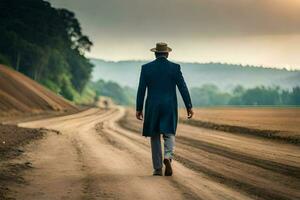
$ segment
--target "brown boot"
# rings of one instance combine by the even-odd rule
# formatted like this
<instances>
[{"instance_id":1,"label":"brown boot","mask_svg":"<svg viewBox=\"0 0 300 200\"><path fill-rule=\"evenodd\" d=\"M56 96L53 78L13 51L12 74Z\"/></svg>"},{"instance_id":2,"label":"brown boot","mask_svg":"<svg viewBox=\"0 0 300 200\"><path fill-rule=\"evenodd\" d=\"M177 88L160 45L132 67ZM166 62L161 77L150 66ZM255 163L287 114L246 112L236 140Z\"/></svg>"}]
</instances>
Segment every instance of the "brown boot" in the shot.
<instances>
[{"instance_id":1,"label":"brown boot","mask_svg":"<svg viewBox=\"0 0 300 200\"><path fill-rule=\"evenodd\" d=\"M165 164L165 176L172 176L172 172L173 174L172 170L171 161L170 159L164 159L163 163Z\"/></svg>"}]
</instances>

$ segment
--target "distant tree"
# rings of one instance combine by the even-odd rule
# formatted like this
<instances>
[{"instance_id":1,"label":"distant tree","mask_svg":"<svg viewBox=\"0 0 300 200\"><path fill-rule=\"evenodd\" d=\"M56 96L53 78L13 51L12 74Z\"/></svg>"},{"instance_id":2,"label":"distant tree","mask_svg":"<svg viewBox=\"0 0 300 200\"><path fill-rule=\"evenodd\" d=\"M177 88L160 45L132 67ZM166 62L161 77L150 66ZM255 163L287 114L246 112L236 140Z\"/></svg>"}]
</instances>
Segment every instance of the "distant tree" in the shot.
<instances>
[{"instance_id":1,"label":"distant tree","mask_svg":"<svg viewBox=\"0 0 300 200\"><path fill-rule=\"evenodd\" d=\"M136 91L128 87L122 87L118 84L115 82L109 81L107 82L101 79L94 83L93 82L93 87L96 92L96 97L103 96L111 97L112 100L117 104L126 105L130 105L134 104L135 100L135 95Z\"/></svg>"},{"instance_id":2,"label":"distant tree","mask_svg":"<svg viewBox=\"0 0 300 200\"><path fill-rule=\"evenodd\" d=\"M291 105L293 104L291 99L291 95L289 91L287 90L282 90L280 94L280 101L282 105Z\"/></svg>"},{"instance_id":3,"label":"distant tree","mask_svg":"<svg viewBox=\"0 0 300 200\"><path fill-rule=\"evenodd\" d=\"M278 87L274 88L267 88L263 86L259 86L261 87L257 87L250 89L246 90L244 94L241 96L242 104L245 105L279 105L280 103L280 92Z\"/></svg>"},{"instance_id":4,"label":"distant tree","mask_svg":"<svg viewBox=\"0 0 300 200\"><path fill-rule=\"evenodd\" d=\"M245 88L240 85L239 85L235 87L232 92L232 96L229 101L228 104L231 105L241 105L243 104L241 98L241 97L244 93L245 92Z\"/></svg>"},{"instance_id":5,"label":"distant tree","mask_svg":"<svg viewBox=\"0 0 300 200\"><path fill-rule=\"evenodd\" d=\"M300 105L300 87L298 86L294 88L293 89L290 95L291 103L294 105Z\"/></svg>"},{"instance_id":6,"label":"distant tree","mask_svg":"<svg viewBox=\"0 0 300 200\"><path fill-rule=\"evenodd\" d=\"M243 94L245 91L244 87L240 85L236 86L233 90L233 95L239 96Z\"/></svg>"},{"instance_id":7,"label":"distant tree","mask_svg":"<svg viewBox=\"0 0 300 200\"><path fill-rule=\"evenodd\" d=\"M195 106L203 106L222 105L227 105L231 97L231 95L227 93L221 92L219 90L217 86L211 84L208 84L204 85L199 88L191 88L191 97Z\"/></svg>"}]
</instances>

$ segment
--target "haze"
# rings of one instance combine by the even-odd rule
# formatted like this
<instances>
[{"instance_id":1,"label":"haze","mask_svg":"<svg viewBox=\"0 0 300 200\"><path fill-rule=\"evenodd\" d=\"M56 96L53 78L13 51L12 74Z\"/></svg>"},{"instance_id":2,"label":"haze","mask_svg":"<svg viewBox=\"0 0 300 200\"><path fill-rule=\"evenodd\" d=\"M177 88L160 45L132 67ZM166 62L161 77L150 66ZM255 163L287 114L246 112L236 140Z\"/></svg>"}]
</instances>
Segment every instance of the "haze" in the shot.
<instances>
[{"instance_id":1,"label":"haze","mask_svg":"<svg viewBox=\"0 0 300 200\"><path fill-rule=\"evenodd\" d=\"M166 41L173 49L171 59L179 61L236 63L268 66L293 69L300 69L300 0L211 0L119 0L49 0L56 7L63 7L74 11L81 22L83 32L89 36L95 45L87 56L109 60L147 60L154 57L149 50L158 41Z\"/></svg>"}]
</instances>

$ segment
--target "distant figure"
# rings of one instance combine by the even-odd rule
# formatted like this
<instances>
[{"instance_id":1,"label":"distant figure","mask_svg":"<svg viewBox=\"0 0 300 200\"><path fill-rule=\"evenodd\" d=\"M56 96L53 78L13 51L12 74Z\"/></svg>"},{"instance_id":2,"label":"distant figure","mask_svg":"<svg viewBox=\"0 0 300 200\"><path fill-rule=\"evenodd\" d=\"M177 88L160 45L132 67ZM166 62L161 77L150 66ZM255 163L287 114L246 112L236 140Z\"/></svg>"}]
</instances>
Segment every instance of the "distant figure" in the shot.
<instances>
[{"instance_id":1,"label":"distant figure","mask_svg":"<svg viewBox=\"0 0 300 200\"><path fill-rule=\"evenodd\" d=\"M105 99L103 102L104 106L104 109L108 110L109 109L109 105L108 100Z\"/></svg>"},{"instance_id":2,"label":"distant figure","mask_svg":"<svg viewBox=\"0 0 300 200\"><path fill-rule=\"evenodd\" d=\"M189 119L193 117L192 105L190 95L187 87L181 72L180 65L171 62L167 60L169 52L173 50L164 43L157 43L155 48L151 49L152 52L155 52L156 60L142 66L137 96L136 109L136 118L143 121L143 106L146 88L147 90L147 97L145 105L145 113L143 127L143 136L151 137L151 144L153 168L154 168L153 175L162 176L162 161L161 138L161 134L163 135L164 143L164 158L163 162L165 165L165 176L172 176L172 170L171 163L173 155L178 117L178 109L176 91L176 85L177 85L185 104L187 111L187 115Z\"/></svg>"}]
</instances>

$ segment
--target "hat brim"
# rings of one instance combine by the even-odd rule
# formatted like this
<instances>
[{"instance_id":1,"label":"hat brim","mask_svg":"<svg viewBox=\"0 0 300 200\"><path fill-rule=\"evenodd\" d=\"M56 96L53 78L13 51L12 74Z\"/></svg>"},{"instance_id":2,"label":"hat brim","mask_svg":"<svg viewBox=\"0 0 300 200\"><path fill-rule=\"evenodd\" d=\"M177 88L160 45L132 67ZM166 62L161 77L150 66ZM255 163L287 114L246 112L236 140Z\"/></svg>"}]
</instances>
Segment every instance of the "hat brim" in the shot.
<instances>
[{"instance_id":1,"label":"hat brim","mask_svg":"<svg viewBox=\"0 0 300 200\"><path fill-rule=\"evenodd\" d=\"M163 53L167 53L172 51L172 49L168 47L166 48L168 49L161 51L163 50L158 50L155 48L150 49L151 52Z\"/></svg>"}]
</instances>

